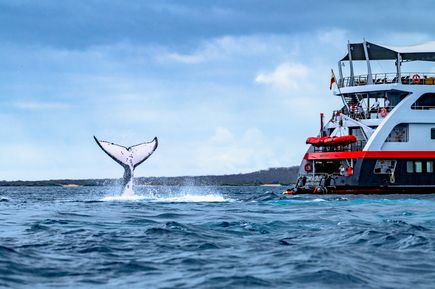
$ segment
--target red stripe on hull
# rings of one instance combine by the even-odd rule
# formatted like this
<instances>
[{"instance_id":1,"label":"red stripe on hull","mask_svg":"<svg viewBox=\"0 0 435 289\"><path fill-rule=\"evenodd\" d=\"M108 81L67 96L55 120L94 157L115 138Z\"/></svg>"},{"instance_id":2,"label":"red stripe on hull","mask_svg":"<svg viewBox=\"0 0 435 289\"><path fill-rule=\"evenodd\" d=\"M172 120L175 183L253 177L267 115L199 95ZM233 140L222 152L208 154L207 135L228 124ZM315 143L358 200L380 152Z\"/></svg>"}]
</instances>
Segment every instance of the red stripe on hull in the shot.
<instances>
[{"instance_id":1,"label":"red stripe on hull","mask_svg":"<svg viewBox=\"0 0 435 289\"><path fill-rule=\"evenodd\" d=\"M291 193L287 193L287 195L304 194L435 194L435 188L431 187L393 187L395 188L387 187L344 187L338 188L328 188L328 191L323 193L317 192L314 188L312 189L298 188L296 191L292 189Z\"/></svg>"},{"instance_id":2,"label":"red stripe on hull","mask_svg":"<svg viewBox=\"0 0 435 289\"><path fill-rule=\"evenodd\" d=\"M375 159L383 158L388 159L392 158L397 159L428 159L435 159L435 151L352 151L350 152L324 152L306 153L304 157L305 160L320 160L343 159L370 158L377 158Z\"/></svg>"}]
</instances>

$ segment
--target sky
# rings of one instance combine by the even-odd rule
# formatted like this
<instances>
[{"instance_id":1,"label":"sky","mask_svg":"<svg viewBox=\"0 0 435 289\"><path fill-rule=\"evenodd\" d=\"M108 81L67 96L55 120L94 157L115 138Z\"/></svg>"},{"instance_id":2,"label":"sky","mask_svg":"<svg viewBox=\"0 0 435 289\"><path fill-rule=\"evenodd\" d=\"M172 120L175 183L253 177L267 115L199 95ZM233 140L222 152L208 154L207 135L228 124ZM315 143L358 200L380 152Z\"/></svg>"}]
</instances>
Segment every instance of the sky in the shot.
<instances>
[{"instance_id":1,"label":"sky","mask_svg":"<svg viewBox=\"0 0 435 289\"><path fill-rule=\"evenodd\" d=\"M260 0L84 1L49 1L0 1L0 180L30 180L76 178L118 178L124 170L100 150L93 139L94 135L101 139L128 146L159 137L159 147L149 159L136 169L135 176L174 176L243 173L273 167L298 165L306 149L305 139L318 133L320 111L328 114L341 107L340 99L329 91L330 71L346 53L347 41L360 42L363 38L374 43L397 46L420 44L435 40L435 6L432 1L304 1ZM379 62L373 64L372 70L380 72L395 72L394 64ZM435 72L435 65L424 66L428 72Z\"/></svg>"}]
</instances>

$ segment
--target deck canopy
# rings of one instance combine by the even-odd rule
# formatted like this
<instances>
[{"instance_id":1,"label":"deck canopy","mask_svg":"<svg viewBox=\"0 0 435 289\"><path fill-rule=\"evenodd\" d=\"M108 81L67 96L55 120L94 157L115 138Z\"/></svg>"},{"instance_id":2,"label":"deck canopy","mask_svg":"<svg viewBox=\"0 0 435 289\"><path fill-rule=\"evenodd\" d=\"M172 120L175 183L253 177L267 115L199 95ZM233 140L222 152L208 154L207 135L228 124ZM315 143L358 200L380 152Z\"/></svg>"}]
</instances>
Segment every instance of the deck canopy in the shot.
<instances>
[{"instance_id":1,"label":"deck canopy","mask_svg":"<svg viewBox=\"0 0 435 289\"><path fill-rule=\"evenodd\" d=\"M404 47L392 47L382 46L372 43L366 41L367 47L368 58L371 60L397 60L400 54L401 61L435 61L435 41L433 41L420 45ZM365 54L364 47L364 43L352 43L348 45L350 46L351 59L349 59L349 53L347 53L345 57L341 59L341 61L358 60L367 60Z\"/></svg>"}]
</instances>

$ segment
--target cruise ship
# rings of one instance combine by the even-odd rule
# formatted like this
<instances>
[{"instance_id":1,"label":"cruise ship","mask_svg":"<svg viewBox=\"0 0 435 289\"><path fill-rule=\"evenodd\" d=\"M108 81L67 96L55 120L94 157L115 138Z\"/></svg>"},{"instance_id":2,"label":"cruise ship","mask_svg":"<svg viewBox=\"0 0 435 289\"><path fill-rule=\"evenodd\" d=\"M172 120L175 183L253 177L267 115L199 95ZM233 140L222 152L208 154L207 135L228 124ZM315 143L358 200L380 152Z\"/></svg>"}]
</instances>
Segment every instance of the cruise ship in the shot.
<instances>
[{"instance_id":1,"label":"cruise ship","mask_svg":"<svg viewBox=\"0 0 435 289\"><path fill-rule=\"evenodd\" d=\"M435 62L435 45L393 48L364 41L360 43L347 43L347 53L338 63L338 78L331 69L331 87L335 95L341 98L343 104L341 108L326 115L320 112L320 131L306 140L308 147L300 166L297 182L293 188L286 191L285 194L313 193L318 194L344 194L435 193L435 73L423 72L405 72L406 65L413 61ZM390 61L395 70L390 73L371 73L374 61ZM358 61L368 73L355 76L354 67ZM344 67L349 72L343 76Z\"/></svg>"}]
</instances>

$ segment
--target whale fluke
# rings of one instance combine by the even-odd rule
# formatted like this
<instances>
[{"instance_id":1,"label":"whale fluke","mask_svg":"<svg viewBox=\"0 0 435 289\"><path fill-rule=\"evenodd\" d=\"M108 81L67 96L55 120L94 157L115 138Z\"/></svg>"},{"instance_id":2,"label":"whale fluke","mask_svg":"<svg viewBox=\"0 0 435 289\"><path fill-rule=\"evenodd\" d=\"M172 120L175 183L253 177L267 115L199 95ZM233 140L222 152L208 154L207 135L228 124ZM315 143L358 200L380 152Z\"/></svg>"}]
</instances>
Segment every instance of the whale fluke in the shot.
<instances>
[{"instance_id":1,"label":"whale fluke","mask_svg":"<svg viewBox=\"0 0 435 289\"><path fill-rule=\"evenodd\" d=\"M123 189L122 194L133 194L132 186L133 186L134 169L139 165L149 158L156 149L158 145L158 140L156 136L152 141L143 143L128 147L126 147L109 142L105 141L100 141L94 136L95 140L101 149L114 160L119 164L124 167L124 172Z\"/></svg>"}]
</instances>

